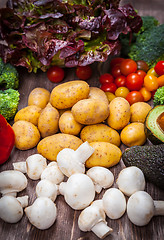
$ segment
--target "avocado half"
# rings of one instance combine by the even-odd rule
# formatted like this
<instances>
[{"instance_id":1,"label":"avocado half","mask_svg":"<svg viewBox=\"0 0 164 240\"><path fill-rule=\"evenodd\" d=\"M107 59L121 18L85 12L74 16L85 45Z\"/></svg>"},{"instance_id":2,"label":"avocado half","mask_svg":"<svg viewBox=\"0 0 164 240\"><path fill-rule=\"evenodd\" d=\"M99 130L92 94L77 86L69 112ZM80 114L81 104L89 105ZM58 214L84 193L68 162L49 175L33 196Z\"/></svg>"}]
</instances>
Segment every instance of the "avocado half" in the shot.
<instances>
[{"instance_id":1,"label":"avocado half","mask_svg":"<svg viewBox=\"0 0 164 240\"><path fill-rule=\"evenodd\" d=\"M145 132L148 139L154 144L159 144L164 143L164 105L159 105L150 110L145 120Z\"/></svg>"}]
</instances>

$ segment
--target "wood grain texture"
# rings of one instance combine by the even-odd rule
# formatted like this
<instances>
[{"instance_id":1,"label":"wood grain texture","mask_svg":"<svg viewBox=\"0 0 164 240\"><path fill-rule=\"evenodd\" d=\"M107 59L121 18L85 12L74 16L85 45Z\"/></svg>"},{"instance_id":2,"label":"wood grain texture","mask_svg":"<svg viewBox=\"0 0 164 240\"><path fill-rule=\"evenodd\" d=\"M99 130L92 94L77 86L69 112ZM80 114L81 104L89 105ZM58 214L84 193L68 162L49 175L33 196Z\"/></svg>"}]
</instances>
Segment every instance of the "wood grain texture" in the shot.
<instances>
[{"instance_id":1,"label":"wood grain texture","mask_svg":"<svg viewBox=\"0 0 164 240\"><path fill-rule=\"evenodd\" d=\"M58 196L56 202L58 213L57 219L54 225L49 229L42 231L37 229L30 224L26 216L24 215L20 222L16 224L11 224L5 223L0 219L0 239L3 240L65 240L99 240L94 234L89 232L85 233L78 229L77 221L80 211L73 211L65 202L63 196ZM108 225L114 229L113 233L104 239L113 240L164 240L164 217L155 216L147 226L143 227L137 227L129 221L125 213L124 216L117 220L111 220L107 218ZM25 70L20 70L20 99L19 110L27 105L27 98L32 89L36 87L43 87L51 91L56 85L47 80L46 74L40 71L37 74L29 73ZM164 23L164 16L163 12L164 8L164 1L158 0L146 0L144 1L140 0L134 1L122 1L121 4L129 2L137 9L140 15L153 15L162 23ZM32 154L37 153L36 148L26 151L20 151L14 148L8 161L4 165L0 166L0 172L8 169L12 169L12 163L18 161L25 161L26 158ZM152 184L147 182L146 187L146 191L156 200L164 200L164 192ZM32 204L36 197L35 192L35 187L38 181L33 181L29 179L27 189L19 194L21 197L25 194L29 195L29 205ZM90 86L99 86L98 80L99 74L96 63L93 66L94 74L88 82ZM66 77L64 81L76 79L75 73L74 69L66 69ZM122 160L118 165L110 169L114 174L116 180L119 172L124 166ZM0 7L5 6L5 0L0 0ZM104 191L100 195L96 195L96 199L101 199ZM122 150L124 150L124 146L121 146ZM109 65L106 62L106 67ZM116 187L115 182L113 187Z\"/></svg>"}]
</instances>

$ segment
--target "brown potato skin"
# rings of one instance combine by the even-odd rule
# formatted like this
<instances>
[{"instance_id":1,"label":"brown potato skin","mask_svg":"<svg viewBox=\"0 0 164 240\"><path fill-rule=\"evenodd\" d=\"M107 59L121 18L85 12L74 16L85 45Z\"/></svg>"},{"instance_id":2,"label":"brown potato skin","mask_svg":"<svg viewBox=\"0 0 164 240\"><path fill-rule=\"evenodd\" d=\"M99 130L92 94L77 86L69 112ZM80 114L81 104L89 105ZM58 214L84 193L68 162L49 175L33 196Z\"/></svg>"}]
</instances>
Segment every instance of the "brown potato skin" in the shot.
<instances>
[{"instance_id":1,"label":"brown potato skin","mask_svg":"<svg viewBox=\"0 0 164 240\"><path fill-rule=\"evenodd\" d=\"M70 108L76 103L80 100L83 99L87 98L89 94L89 84L84 81L79 80L75 80L73 81L65 82L65 83L58 85L52 90L50 97L50 102L52 105L54 107L58 109L63 109Z\"/></svg>"},{"instance_id":2,"label":"brown potato skin","mask_svg":"<svg viewBox=\"0 0 164 240\"><path fill-rule=\"evenodd\" d=\"M86 126L81 130L80 137L83 141L83 142L88 141L89 143L92 142L108 142L113 144L117 146L121 145L120 144L120 136L118 132L110 127L104 124L100 124L95 124Z\"/></svg>"},{"instance_id":3,"label":"brown potato skin","mask_svg":"<svg viewBox=\"0 0 164 240\"><path fill-rule=\"evenodd\" d=\"M152 108L148 103L144 102L139 102L132 104L130 108L131 114L130 122L139 122L144 123L147 115L148 113Z\"/></svg>"},{"instance_id":4,"label":"brown potato skin","mask_svg":"<svg viewBox=\"0 0 164 240\"><path fill-rule=\"evenodd\" d=\"M94 99L103 101L107 103L108 105L109 103L108 99L104 91L99 88L95 87L90 87L90 92L88 98L89 99Z\"/></svg>"},{"instance_id":5,"label":"brown potato skin","mask_svg":"<svg viewBox=\"0 0 164 240\"><path fill-rule=\"evenodd\" d=\"M40 134L38 129L35 125L30 122L22 120L18 120L20 121L15 122L12 127L14 131L15 135L15 147L19 149L20 150L27 150L35 147L38 143L40 139Z\"/></svg>"},{"instance_id":6,"label":"brown potato skin","mask_svg":"<svg viewBox=\"0 0 164 240\"><path fill-rule=\"evenodd\" d=\"M35 105L43 109L43 107L44 109L49 101L50 96L50 92L47 89L43 88L38 88L40 87L33 89L30 93L28 99L28 103L29 107L31 105Z\"/></svg>"},{"instance_id":7,"label":"brown potato skin","mask_svg":"<svg viewBox=\"0 0 164 240\"><path fill-rule=\"evenodd\" d=\"M51 161L56 161L57 154L63 149L66 148L70 148L74 150L75 150L83 143L81 139L75 136L69 134L59 133L58 133L51 136L45 138L41 140L37 146L37 151L44 157Z\"/></svg>"},{"instance_id":8,"label":"brown potato skin","mask_svg":"<svg viewBox=\"0 0 164 240\"><path fill-rule=\"evenodd\" d=\"M33 105L29 106L28 106L24 108L23 108L17 112L14 118L14 122L21 120L24 120L32 123L37 126L38 124L38 120L42 109L40 107Z\"/></svg>"}]
</instances>

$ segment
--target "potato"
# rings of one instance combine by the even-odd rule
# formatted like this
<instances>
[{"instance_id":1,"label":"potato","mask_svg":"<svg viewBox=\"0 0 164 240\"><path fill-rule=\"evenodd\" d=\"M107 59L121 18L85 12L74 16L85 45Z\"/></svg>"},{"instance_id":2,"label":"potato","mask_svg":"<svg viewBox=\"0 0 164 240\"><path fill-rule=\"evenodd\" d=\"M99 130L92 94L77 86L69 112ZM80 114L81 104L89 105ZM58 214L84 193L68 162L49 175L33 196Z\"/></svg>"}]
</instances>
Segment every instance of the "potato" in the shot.
<instances>
[{"instance_id":1,"label":"potato","mask_svg":"<svg viewBox=\"0 0 164 240\"><path fill-rule=\"evenodd\" d=\"M64 109L72 107L75 103L82 99L84 99L88 97L89 93L89 86L85 81L77 80L73 80L75 81L70 81L56 86L52 91L50 97L50 103L51 103L53 107L60 109Z\"/></svg>"},{"instance_id":2,"label":"potato","mask_svg":"<svg viewBox=\"0 0 164 240\"><path fill-rule=\"evenodd\" d=\"M95 87L90 87L90 92L88 98L91 99L96 99L106 102L108 105L109 103L108 99L104 91L99 88Z\"/></svg>"},{"instance_id":3,"label":"potato","mask_svg":"<svg viewBox=\"0 0 164 240\"><path fill-rule=\"evenodd\" d=\"M72 108L72 113L76 121L82 124L87 125L100 123L106 119L108 117L109 113L109 106L103 101L101 101L93 99L85 99L78 101Z\"/></svg>"},{"instance_id":4,"label":"potato","mask_svg":"<svg viewBox=\"0 0 164 240\"><path fill-rule=\"evenodd\" d=\"M108 116L107 121L108 125L116 130L118 130L122 129L129 123L131 111L130 113L130 105L128 101L122 97L116 97L110 102L109 107L109 118Z\"/></svg>"},{"instance_id":5,"label":"potato","mask_svg":"<svg viewBox=\"0 0 164 240\"><path fill-rule=\"evenodd\" d=\"M18 120L20 121L15 122L12 127L14 131L15 135L15 147L19 149L20 150L27 150L32 148L36 146L38 143L40 139L40 135L39 131L35 125L30 122L22 120Z\"/></svg>"},{"instance_id":6,"label":"potato","mask_svg":"<svg viewBox=\"0 0 164 240\"><path fill-rule=\"evenodd\" d=\"M81 139L75 136L69 134L59 133L45 138L41 140L37 146L37 150L39 154L51 161L55 161L58 153L63 149L66 148L70 148L74 150L75 150L83 143Z\"/></svg>"},{"instance_id":7,"label":"potato","mask_svg":"<svg viewBox=\"0 0 164 240\"><path fill-rule=\"evenodd\" d=\"M96 150L94 152L91 156L85 163L87 168L92 168L90 167L98 166L107 167L107 168L111 167L115 165L120 161L122 154L121 149L116 146L113 144L106 142L91 142L90 145L92 147Z\"/></svg>"},{"instance_id":8,"label":"potato","mask_svg":"<svg viewBox=\"0 0 164 240\"><path fill-rule=\"evenodd\" d=\"M23 108L16 113L14 120L14 122L21 120L23 120L33 123L35 125L39 124L38 123L38 120L42 109L40 107L33 105L29 106L28 106L24 108Z\"/></svg>"},{"instance_id":9,"label":"potato","mask_svg":"<svg viewBox=\"0 0 164 240\"><path fill-rule=\"evenodd\" d=\"M52 135L58 132L59 126L59 113L57 109L53 107L52 106L49 102L47 105L42 111L38 120L38 128L41 134L42 138Z\"/></svg>"},{"instance_id":10,"label":"potato","mask_svg":"<svg viewBox=\"0 0 164 240\"><path fill-rule=\"evenodd\" d=\"M78 135L80 132L83 126L83 125L77 122L74 117L71 111L69 110L70 111L66 111L60 116L59 123L59 128L62 133L70 134L74 135Z\"/></svg>"},{"instance_id":11,"label":"potato","mask_svg":"<svg viewBox=\"0 0 164 240\"><path fill-rule=\"evenodd\" d=\"M132 104L130 108L131 114L131 116L130 121L133 122L139 122L144 123L147 115L148 113L152 108L148 103L144 102L137 102L133 104Z\"/></svg>"},{"instance_id":12,"label":"potato","mask_svg":"<svg viewBox=\"0 0 164 240\"><path fill-rule=\"evenodd\" d=\"M93 125L85 126L82 130L80 134L80 138L84 141L82 142L88 141L89 143L92 142L108 142L113 144L117 146L121 145L120 144L120 138L119 133L115 130L104 124L95 124Z\"/></svg>"},{"instance_id":13,"label":"potato","mask_svg":"<svg viewBox=\"0 0 164 240\"><path fill-rule=\"evenodd\" d=\"M122 130L120 135L122 143L129 147L136 146L136 145L140 146L144 144L146 141L146 137L144 129L144 125L143 123L135 122L136 123L131 123L128 125Z\"/></svg>"},{"instance_id":14,"label":"potato","mask_svg":"<svg viewBox=\"0 0 164 240\"><path fill-rule=\"evenodd\" d=\"M46 89L42 88L37 88L33 89L29 95L28 100L28 105L35 105L41 108L45 108L47 104L49 101L50 96L50 92Z\"/></svg>"}]
</instances>

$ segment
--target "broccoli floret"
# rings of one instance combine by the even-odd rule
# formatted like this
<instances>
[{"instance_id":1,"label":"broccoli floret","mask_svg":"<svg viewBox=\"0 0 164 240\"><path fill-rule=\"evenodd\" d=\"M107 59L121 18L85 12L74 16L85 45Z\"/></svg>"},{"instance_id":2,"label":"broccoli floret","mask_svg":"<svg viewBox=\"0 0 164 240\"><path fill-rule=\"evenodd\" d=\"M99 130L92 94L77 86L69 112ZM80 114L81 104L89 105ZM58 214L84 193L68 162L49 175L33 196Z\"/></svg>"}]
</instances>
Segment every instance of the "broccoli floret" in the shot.
<instances>
[{"instance_id":1,"label":"broccoli floret","mask_svg":"<svg viewBox=\"0 0 164 240\"><path fill-rule=\"evenodd\" d=\"M144 16L140 17L142 18L142 26L139 31L136 35L136 36L142 33L155 27L159 25L159 21L155 18L152 16Z\"/></svg>"},{"instance_id":2,"label":"broccoli floret","mask_svg":"<svg viewBox=\"0 0 164 240\"><path fill-rule=\"evenodd\" d=\"M129 56L132 59L136 61L138 60L142 60L146 61L149 66L149 68L154 67L156 63L160 60L164 60L164 50L163 52L164 46L164 24L162 24L160 25L155 27L142 33L136 38L136 42L131 46Z\"/></svg>"},{"instance_id":3,"label":"broccoli floret","mask_svg":"<svg viewBox=\"0 0 164 240\"><path fill-rule=\"evenodd\" d=\"M13 119L17 111L19 102L19 98L20 94L19 94L18 90L10 89L6 89L8 90L0 90L0 114L4 116L6 119L8 121Z\"/></svg>"},{"instance_id":4,"label":"broccoli floret","mask_svg":"<svg viewBox=\"0 0 164 240\"><path fill-rule=\"evenodd\" d=\"M2 72L0 76L0 85L4 86L7 89L11 88L12 89L18 89L19 85L19 78L18 73L15 67L13 66L9 63L8 63L4 65Z\"/></svg>"},{"instance_id":5,"label":"broccoli floret","mask_svg":"<svg viewBox=\"0 0 164 240\"><path fill-rule=\"evenodd\" d=\"M3 70L5 65L1 57L0 60L0 74L1 74Z\"/></svg>"},{"instance_id":6,"label":"broccoli floret","mask_svg":"<svg viewBox=\"0 0 164 240\"><path fill-rule=\"evenodd\" d=\"M158 88L154 95L154 97L153 102L154 106L160 105L164 105L164 86L159 88Z\"/></svg>"}]
</instances>

